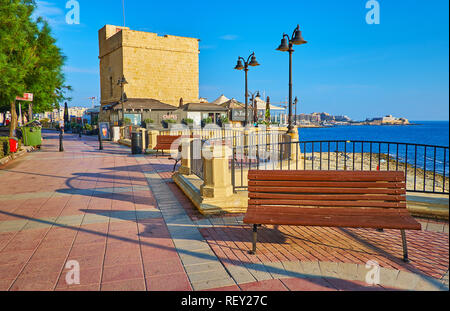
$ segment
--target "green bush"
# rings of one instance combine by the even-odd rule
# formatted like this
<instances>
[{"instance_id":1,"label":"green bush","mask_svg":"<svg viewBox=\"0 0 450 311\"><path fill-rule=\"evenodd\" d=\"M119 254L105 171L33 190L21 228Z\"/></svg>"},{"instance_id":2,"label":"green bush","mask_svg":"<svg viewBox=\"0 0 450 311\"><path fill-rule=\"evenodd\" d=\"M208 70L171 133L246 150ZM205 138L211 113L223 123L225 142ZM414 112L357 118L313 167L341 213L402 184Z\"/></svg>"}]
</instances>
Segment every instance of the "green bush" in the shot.
<instances>
[{"instance_id":1,"label":"green bush","mask_svg":"<svg viewBox=\"0 0 450 311\"><path fill-rule=\"evenodd\" d=\"M88 131L92 131L92 126L89 124L85 124L85 130Z\"/></svg>"},{"instance_id":2,"label":"green bush","mask_svg":"<svg viewBox=\"0 0 450 311\"><path fill-rule=\"evenodd\" d=\"M124 120L124 125L130 125L131 123L131 119L127 118L124 118L123 122Z\"/></svg>"},{"instance_id":3,"label":"green bush","mask_svg":"<svg viewBox=\"0 0 450 311\"><path fill-rule=\"evenodd\" d=\"M10 154L10 150L9 137L0 137L0 158L2 158L9 155Z\"/></svg>"},{"instance_id":4,"label":"green bush","mask_svg":"<svg viewBox=\"0 0 450 311\"><path fill-rule=\"evenodd\" d=\"M187 119L183 119L183 123L187 125L193 124L194 122L194 120L190 118L185 118Z\"/></svg>"},{"instance_id":5,"label":"green bush","mask_svg":"<svg viewBox=\"0 0 450 311\"><path fill-rule=\"evenodd\" d=\"M204 119L203 118L203 122L206 124L211 124L213 121L211 117L209 117Z\"/></svg>"},{"instance_id":6,"label":"green bush","mask_svg":"<svg viewBox=\"0 0 450 311\"><path fill-rule=\"evenodd\" d=\"M151 124L154 123L154 120L150 119L146 119L143 121L147 124Z\"/></svg>"}]
</instances>

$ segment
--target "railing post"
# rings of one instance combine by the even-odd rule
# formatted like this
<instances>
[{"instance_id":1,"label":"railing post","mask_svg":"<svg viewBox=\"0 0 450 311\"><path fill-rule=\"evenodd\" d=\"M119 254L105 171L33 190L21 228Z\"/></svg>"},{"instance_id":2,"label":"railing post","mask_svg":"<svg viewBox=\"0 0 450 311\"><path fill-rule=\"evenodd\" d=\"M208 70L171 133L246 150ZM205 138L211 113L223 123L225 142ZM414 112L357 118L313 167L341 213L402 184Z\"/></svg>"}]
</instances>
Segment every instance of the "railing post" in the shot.
<instances>
[{"instance_id":1,"label":"railing post","mask_svg":"<svg viewBox=\"0 0 450 311\"><path fill-rule=\"evenodd\" d=\"M228 146L218 145L214 145L203 148L203 167L204 183L200 189L202 197L209 198L215 198L228 197L233 194L233 187L231 183L231 173L229 167L229 158L231 155L231 150Z\"/></svg>"},{"instance_id":2,"label":"railing post","mask_svg":"<svg viewBox=\"0 0 450 311\"><path fill-rule=\"evenodd\" d=\"M181 165L179 169L178 170L179 173L185 175L191 175L191 163L192 149L191 151L192 146L191 139L189 138L182 138L181 143L182 148L181 151Z\"/></svg>"}]
</instances>

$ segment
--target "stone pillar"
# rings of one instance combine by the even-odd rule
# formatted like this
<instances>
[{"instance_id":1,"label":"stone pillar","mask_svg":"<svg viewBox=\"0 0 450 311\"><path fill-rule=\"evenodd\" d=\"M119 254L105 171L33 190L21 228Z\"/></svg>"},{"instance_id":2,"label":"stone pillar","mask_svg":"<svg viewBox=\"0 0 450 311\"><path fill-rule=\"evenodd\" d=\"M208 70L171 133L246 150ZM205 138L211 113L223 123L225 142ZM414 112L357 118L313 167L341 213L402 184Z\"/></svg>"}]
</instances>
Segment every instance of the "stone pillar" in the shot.
<instances>
[{"instance_id":1,"label":"stone pillar","mask_svg":"<svg viewBox=\"0 0 450 311\"><path fill-rule=\"evenodd\" d=\"M155 130L149 130L148 133L148 149L152 149L156 146L157 142L157 137L159 133L159 131Z\"/></svg>"},{"instance_id":2,"label":"stone pillar","mask_svg":"<svg viewBox=\"0 0 450 311\"><path fill-rule=\"evenodd\" d=\"M182 148L181 155L182 156L180 169L178 169L178 173L184 175L190 175L191 173L191 139L189 138L182 138L181 143Z\"/></svg>"},{"instance_id":3,"label":"stone pillar","mask_svg":"<svg viewBox=\"0 0 450 311\"><path fill-rule=\"evenodd\" d=\"M146 140L146 134L147 130L144 128L140 128L142 137L142 145L144 155L147 149Z\"/></svg>"},{"instance_id":4,"label":"stone pillar","mask_svg":"<svg viewBox=\"0 0 450 311\"><path fill-rule=\"evenodd\" d=\"M233 188L231 182L231 172L229 168L229 158L231 155L231 149L226 146L217 145L213 146L210 146L203 149L203 165L204 183L200 189L202 197L207 198L224 198L233 195Z\"/></svg>"}]
</instances>

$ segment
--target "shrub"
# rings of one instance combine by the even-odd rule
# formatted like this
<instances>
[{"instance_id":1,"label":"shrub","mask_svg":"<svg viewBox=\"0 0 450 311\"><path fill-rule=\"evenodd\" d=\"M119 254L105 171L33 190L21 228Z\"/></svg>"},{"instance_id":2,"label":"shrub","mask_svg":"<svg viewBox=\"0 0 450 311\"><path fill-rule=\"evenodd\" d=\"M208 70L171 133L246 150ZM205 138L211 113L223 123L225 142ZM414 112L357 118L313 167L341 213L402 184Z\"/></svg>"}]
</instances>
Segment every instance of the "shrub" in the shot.
<instances>
[{"instance_id":1,"label":"shrub","mask_svg":"<svg viewBox=\"0 0 450 311\"><path fill-rule=\"evenodd\" d=\"M92 126L91 125L87 123L86 125L85 123L85 130L88 131L92 131Z\"/></svg>"},{"instance_id":2,"label":"shrub","mask_svg":"<svg viewBox=\"0 0 450 311\"><path fill-rule=\"evenodd\" d=\"M189 118L185 118L184 120L183 118L183 124L190 125L188 124L193 124L194 122L194 120Z\"/></svg>"},{"instance_id":3,"label":"shrub","mask_svg":"<svg viewBox=\"0 0 450 311\"><path fill-rule=\"evenodd\" d=\"M130 125L131 123L131 119L127 118L124 118L124 125Z\"/></svg>"},{"instance_id":4,"label":"shrub","mask_svg":"<svg viewBox=\"0 0 450 311\"><path fill-rule=\"evenodd\" d=\"M147 124L151 124L154 123L154 120L150 119L146 119L143 121Z\"/></svg>"},{"instance_id":5,"label":"shrub","mask_svg":"<svg viewBox=\"0 0 450 311\"><path fill-rule=\"evenodd\" d=\"M211 124L213 122L211 117L209 117L204 119L203 118L203 122L206 124Z\"/></svg>"}]
</instances>

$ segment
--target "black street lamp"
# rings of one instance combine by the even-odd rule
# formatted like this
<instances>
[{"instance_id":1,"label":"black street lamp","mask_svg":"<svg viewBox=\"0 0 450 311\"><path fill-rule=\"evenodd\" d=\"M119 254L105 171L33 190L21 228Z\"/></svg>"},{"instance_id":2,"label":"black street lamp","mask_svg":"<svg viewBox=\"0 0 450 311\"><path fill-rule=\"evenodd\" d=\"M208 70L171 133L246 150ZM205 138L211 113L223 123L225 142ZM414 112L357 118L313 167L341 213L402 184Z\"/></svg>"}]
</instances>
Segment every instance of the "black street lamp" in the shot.
<instances>
[{"instance_id":1,"label":"black street lamp","mask_svg":"<svg viewBox=\"0 0 450 311\"><path fill-rule=\"evenodd\" d=\"M248 122L248 74L249 66L255 67L260 65L256 60L255 54L254 52L248 57L247 62L244 58L240 57L238 59L237 66L233 69L240 70L244 70L245 74L245 119L244 126L247 126ZM243 60L244 64L241 64Z\"/></svg>"},{"instance_id":2,"label":"black street lamp","mask_svg":"<svg viewBox=\"0 0 450 311\"><path fill-rule=\"evenodd\" d=\"M252 96L251 101L253 113L253 123L257 123L258 119L257 111L257 107L256 98L260 97L260 92L258 91L254 92L247 92Z\"/></svg>"},{"instance_id":3,"label":"black street lamp","mask_svg":"<svg viewBox=\"0 0 450 311\"><path fill-rule=\"evenodd\" d=\"M292 61L293 45L299 45L308 43L303 38L300 29L299 24L294 31L291 37L284 33L282 38L280 46L276 50L285 52L285 51L289 52L289 109L288 130L288 134L295 134L294 128L292 122L292 66Z\"/></svg>"},{"instance_id":4,"label":"black street lamp","mask_svg":"<svg viewBox=\"0 0 450 311\"><path fill-rule=\"evenodd\" d=\"M122 126L124 123L124 112L125 114L124 106L124 102L126 101L124 98L124 85L128 83L124 76L121 77L123 78L119 78L117 85L121 87L121 93L120 100L122 108Z\"/></svg>"},{"instance_id":5,"label":"black street lamp","mask_svg":"<svg viewBox=\"0 0 450 311\"><path fill-rule=\"evenodd\" d=\"M293 124L297 125L297 111L298 99L296 96L294 101L295 111L295 123Z\"/></svg>"}]
</instances>

